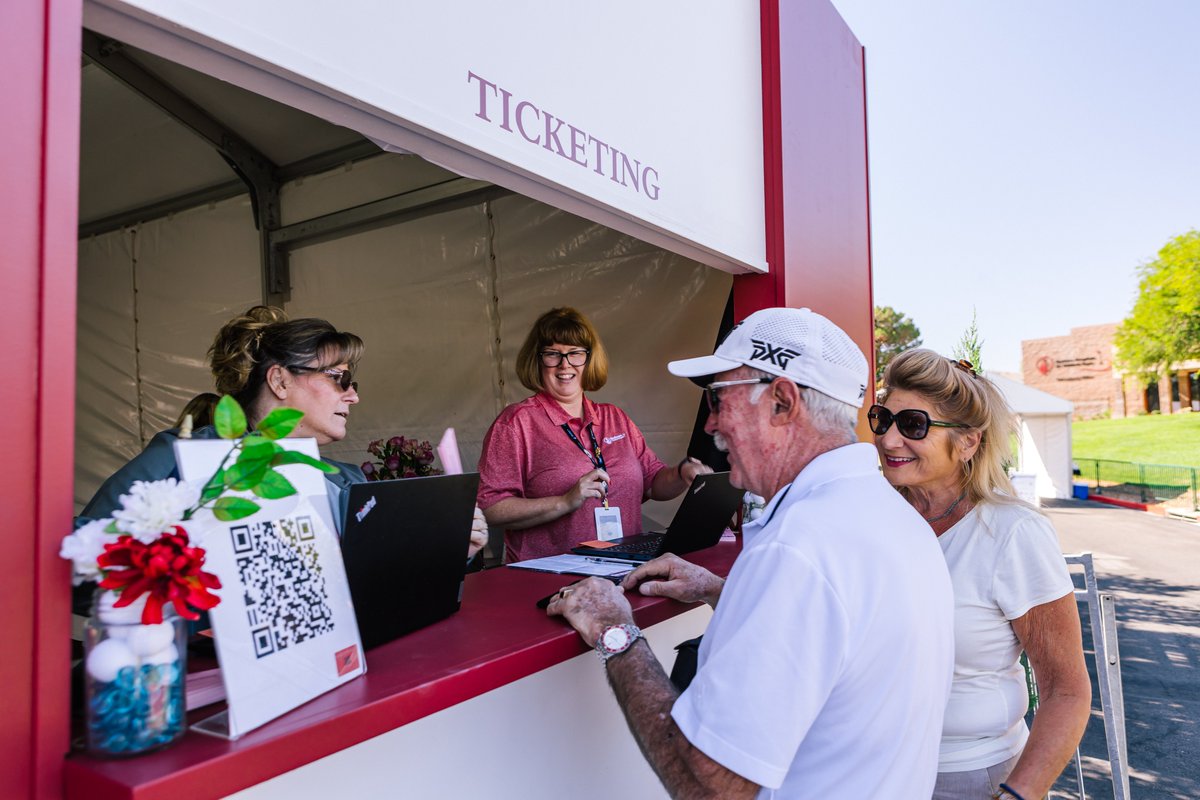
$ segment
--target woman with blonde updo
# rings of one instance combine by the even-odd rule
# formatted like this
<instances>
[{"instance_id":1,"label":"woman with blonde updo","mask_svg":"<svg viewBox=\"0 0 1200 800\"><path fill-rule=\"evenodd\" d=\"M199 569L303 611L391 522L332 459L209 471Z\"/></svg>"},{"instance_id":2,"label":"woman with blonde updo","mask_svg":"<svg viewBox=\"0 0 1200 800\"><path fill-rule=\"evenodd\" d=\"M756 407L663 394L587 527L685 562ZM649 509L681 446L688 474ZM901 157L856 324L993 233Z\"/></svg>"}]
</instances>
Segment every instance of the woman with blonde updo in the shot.
<instances>
[{"instance_id":1,"label":"woman with blonde updo","mask_svg":"<svg viewBox=\"0 0 1200 800\"><path fill-rule=\"evenodd\" d=\"M885 371L879 403L867 413L885 478L925 517L943 550L953 584L955 603L955 666L949 702L945 713L934 799L1043 798L1079 743L1090 711L1091 688L1084 660L1074 589L1052 525L1036 508L1017 499L1005 468L1016 421L1000 391L966 361L954 361L922 348L897 354ZM1024 670L1019 660L1024 650L1038 682L1040 704L1031 729L1023 722L1028 702Z\"/></svg>"},{"instance_id":2,"label":"woman with blonde updo","mask_svg":"<svg viewBox=\"0 0 1200 800\"><path fill-rule=\"evenodd\" d=\"M353 373L365 349L359 336L338 330L326 320L311 318L290 320L280 308L257 306L228 321L217 334L208 353L217 392L230 395L243 407L251 430L274 409L287 406L305 413L290 437L313 437L320 446L344 439L351 407L360 402ZM109 517L134 481L178 477L173 446L179 435L178 427L157 434L143 451L106 481L82 512L82 519ZM334 518L340 532L346 516L349 485L367 480L359 466L326 458L322 459L339 470L325 475L331 502L338 511ZM477 510L468 558L486 543L486 526ZM209 439L218 437L212 425L195 429L192 438Z\"/></svg>"},{"instance_id":3,"label":"woman with blonde updo","mask_svg":"<svg viewBox=\"0 0 1200 800\"><path fill-rule=\"evenodd\" d=\"M350 408L359 401L352 373L365 348L361 339L352 333L342 332L324 320L310 318L290 320L281 308L257 306L228 321L217 334L208 353L217 393L232 395L244 409L251 429L275 408L287 406L304 412L304 418L290 436L312 436L320 446L344 439ZM179 477L173 447L180 430L173 428L155 435L143 451L107 480L81 513L84 518L109 517L134 481ZM335 522L340 526L351 483L366 481L359 466L325 459L339 471L325 474L331 498L341 512ZM192 434L197 439L218 438L214 427L208 425L197 427Z\"/></svg>"}]
</instances>

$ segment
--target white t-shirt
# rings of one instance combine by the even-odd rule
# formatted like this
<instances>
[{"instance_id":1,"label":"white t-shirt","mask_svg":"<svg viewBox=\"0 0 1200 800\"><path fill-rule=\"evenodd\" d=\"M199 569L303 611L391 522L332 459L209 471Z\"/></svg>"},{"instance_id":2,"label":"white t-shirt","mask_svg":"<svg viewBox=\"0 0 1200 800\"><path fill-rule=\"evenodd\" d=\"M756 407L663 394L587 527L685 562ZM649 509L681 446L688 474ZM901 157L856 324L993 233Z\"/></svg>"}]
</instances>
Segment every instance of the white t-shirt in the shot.
<instances>
[{"instance_id":1,"label":"white t-shirt","mask_svg":"<svg viewBox=\"0 0 1200 800\"><path fill-rule=\"evenodd\" d=\"M769 502L761 518L744 527L744 548L733 567L700 648L697 676L673 707L672 716L689 742L723 766L764 787L760 797L862 800L875 797L928 799L934 786L939 736L953 668L952 591L944 560L926 522L879 474L876 451L870 444L854 444L820 455Z\"/></svg>"},{"instance_id":2,"label":"white t-shirt","mask_svg":"<svg viewBox=\"0 0 1200 800\"><path fill-rule=\"evenodd\" d=\"M1073 586L1053 527L1043 515L1025 505L985 503L978 506L938 538L952 577L955 602L955 665L953 685L945 719L938 771L956 772L980 769L1006 761L1021 752L1029 732L1023 719L1029 702L1024 671L1018 660L1022 649L1010 623L1036 606L1073 593Z\"/></svg>"}]
</instances>

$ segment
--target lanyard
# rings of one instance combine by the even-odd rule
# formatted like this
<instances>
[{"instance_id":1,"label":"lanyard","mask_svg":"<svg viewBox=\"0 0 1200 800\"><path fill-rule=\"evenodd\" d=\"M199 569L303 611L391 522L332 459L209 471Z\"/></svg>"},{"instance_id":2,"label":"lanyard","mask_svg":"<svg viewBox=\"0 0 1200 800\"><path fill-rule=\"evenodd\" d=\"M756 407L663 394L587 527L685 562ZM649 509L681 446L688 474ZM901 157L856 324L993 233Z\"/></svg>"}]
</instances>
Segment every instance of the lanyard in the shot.
<instances>
[{"instance_id":1,"label":"lanyard","mask_svg":"<svg viewBox=\"0 0 1200 800\"><path fill-rule=\"evenodd\" d=\"M561 427L570 439L589 459L595 468L601 469L605 469L605 462L598 442L594 434L592 422L586 426L592 448L591 452L585 447L568 423L563 423Z\"/></svg>"}]
</instances>

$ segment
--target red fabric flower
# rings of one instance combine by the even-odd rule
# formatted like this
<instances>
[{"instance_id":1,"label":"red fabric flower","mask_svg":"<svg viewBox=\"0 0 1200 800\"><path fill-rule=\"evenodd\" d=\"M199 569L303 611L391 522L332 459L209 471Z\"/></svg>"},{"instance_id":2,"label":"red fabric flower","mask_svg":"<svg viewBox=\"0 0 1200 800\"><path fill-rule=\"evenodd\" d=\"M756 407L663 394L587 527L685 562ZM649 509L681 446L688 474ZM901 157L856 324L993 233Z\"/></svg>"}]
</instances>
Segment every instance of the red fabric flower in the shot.
<instances>
[{"instance_id":1,"label":"red fabric flower","mask_svg":"<svg viewBox=\"0 0 1200 800\"><path fill-rule=\"evenodd\" d=\"M205 555L203 548L190 546L188 535L184 528L175 525L172 532L164 532L154 543L146 544L129 535L121 535L116 542L105 545L105 552L96 560L105 576L99 584L101 588L118 590L121 594L113 607L129 606L145 592L148 596L142 619L143 624L161 623L162 607L171 602L180 616L190 620L199 619L199 612L214 608L221 599L208 590L222 588L216 575L202 571Z\"/></svg>"}]
</instances>

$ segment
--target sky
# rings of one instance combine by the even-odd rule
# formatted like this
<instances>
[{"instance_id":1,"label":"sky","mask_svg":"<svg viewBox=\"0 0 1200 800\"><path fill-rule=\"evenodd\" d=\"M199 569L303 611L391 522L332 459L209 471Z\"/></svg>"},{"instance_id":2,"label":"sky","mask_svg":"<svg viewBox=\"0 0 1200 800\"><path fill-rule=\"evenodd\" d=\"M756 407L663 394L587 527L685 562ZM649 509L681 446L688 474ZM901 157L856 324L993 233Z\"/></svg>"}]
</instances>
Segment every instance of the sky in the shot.
<instances>
[{"instance_id":1,"label":"sky","mask_svg":"<svg viewBox=\"0 0 1200 800\"><path fill-rule=\"evenodd\" d=\"M1200 227L1200 6L1199 0L831 0L866 51L873 268L875 305L890 305L915 320L925 345L949 355L976 314L985 369L1019 372L1022 340L1068 334L1072 327L1121 321L1128 315L1137 292L1139 266L1151 260L1171 238Z\"/></svg>"}]
</instances>

